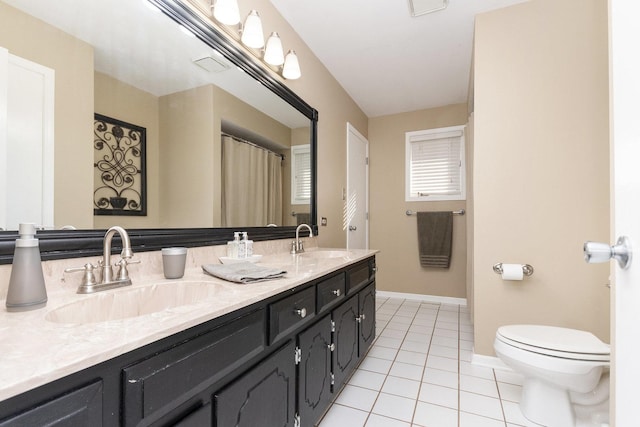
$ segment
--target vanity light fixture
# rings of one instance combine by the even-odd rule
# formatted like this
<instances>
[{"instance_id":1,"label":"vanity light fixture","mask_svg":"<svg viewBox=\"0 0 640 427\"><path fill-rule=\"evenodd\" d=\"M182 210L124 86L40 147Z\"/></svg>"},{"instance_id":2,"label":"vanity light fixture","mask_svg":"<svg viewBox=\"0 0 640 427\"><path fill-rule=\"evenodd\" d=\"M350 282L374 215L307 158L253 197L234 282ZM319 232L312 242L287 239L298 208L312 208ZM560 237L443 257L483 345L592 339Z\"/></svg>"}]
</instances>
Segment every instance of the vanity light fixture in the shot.
<instances>
[{"instance_id":1,"label":"vanity light fixture","mask_svg":"<svg viewBox=\"0 0 640 427\"><path fill-rule=\"evenodd\" d=\"M280 38L277 32L272 32L266 43L266 45L263 59L267 63L271 65L278 66L282 65L285 61L282 43Z\"/></svg>"},{"instance_id":2,"label":"vanity light fixture","mask_svg":"<svg viewBox=\"0 0 640 427\"><path fill-rule=\"evenodd\" d=\"M297 79L301 77L301 72L298 59L296 54L294 50L289 50L285 58L284 65L283 64L282 74L284 78L291 80Z\"/></svg>"},{"instance_id":3,"label":"vanity light fixture","mask_svg":"<svg viewBox=\"0 0 640 427\"><path fill-rule=\"evenodd\" d=\"M262 24L259 14L256 10L251 10L244 22L240 23L240 18L238 4L238 0L211 0L211 7L213 10L213 16L220 24L224 24L227 28L225 30L236 37L239 36L241 43L249 48L257 50L261 50L261 52L251 52L258 57L262 53L262 61L272 67L286 79L291 80L301 78L301 72L298 58L293 50L289 50L285 57L282 42L277 32L272 32L265 45L265 41Z\"/></svg>"},{"instance_id":4,"label":"vanity light fixture","mask_svg":"<svg viewBox=\"0 0 640 427\"><path fill-rule=\"evenodd\" d=\"M248 47L258 49L264 47L264 38L262 24L259 16L257 10L251 10L244 23L241 38L242 43Z\"/></svg>"},{"instance_id":5,"label":"vanity light fixture","mask_svg":"<svg viewBox=\"0 0 640 427\"><path fill-rule=\"evenodd\" d=\"M226 25L237 25L240 21L240 15L237 0L217 0L214 5L212 5L213 10L213 14L216 20Z\"/></svg>"}]
</instances>

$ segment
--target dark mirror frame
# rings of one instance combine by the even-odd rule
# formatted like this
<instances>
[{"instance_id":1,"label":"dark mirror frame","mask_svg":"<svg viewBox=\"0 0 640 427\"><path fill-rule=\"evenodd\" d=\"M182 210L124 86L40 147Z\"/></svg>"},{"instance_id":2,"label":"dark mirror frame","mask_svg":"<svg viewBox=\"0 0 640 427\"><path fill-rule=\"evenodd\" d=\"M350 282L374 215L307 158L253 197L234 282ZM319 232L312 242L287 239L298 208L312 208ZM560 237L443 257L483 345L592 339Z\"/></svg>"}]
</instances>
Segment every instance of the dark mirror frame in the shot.
<instances>
[{"instance_id":1,"label":"dark mirror frame","mask_svg":"<svg viewBox=\"0 0 640 427\"><path fill-rule=\"evenodd\" d=\"M200 40L221 53L230 61L310 119L311 170L312 168L310 210L312 227L316 236L318 231L317 222L317 132L318 112L280 81L276 79L258 64L254 58L239 48L217 29L179 0L148 0L176 22L193 32ZM255 241L295 238L295 226L282 227L189 228L161 229L132 229L128 230L134 252L153 251L170 246L179 246L192 247L224 244L233 238L233 231L247 231L251 239ZM64 230L38 231L36 236L39 240L42 260L48 260L102 255L105 230ZM8 264L12 262L17 232L0 232L0 264ZM114 246L114 253L119 251L117 242ZM308 236L307 232L303 231L301 235Z\"/></svg>"}]
</instances>

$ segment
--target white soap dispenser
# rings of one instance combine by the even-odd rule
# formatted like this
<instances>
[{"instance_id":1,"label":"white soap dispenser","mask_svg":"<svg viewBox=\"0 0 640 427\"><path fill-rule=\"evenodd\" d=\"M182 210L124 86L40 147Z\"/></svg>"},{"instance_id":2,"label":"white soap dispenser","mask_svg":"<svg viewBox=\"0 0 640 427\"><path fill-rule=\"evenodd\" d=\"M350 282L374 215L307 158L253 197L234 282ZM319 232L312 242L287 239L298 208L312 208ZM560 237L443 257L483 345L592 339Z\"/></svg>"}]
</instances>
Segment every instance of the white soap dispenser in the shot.
<instances>
[{"instance_id":1,"label":"white soap dispenser","mask_svg":"<svg viewBox=\"0 0 640 427\"><path fill-rule=\"evenodd\" d=\"M47 296L41 263L38 239L35 238L36 231L34 224L19 224L19 237L16 241L15 245L15 249L11 271L6 302L7 311L12 312L26 311L44 307L47 301Z\"/></svg>"},{"instance_id":2,"label":"white soap dispenser","mask_svg":"<svg viewBox=\"0 0 640 427\"><path fill-rule=\"evenodd\" d=\"M227 257L232 258L238 258L239 256L239 249L240 239L239 232L234 232L234 240L227 243Z\"/></svg>"},{"instance_id":3,"label":"white soap dispenser","mask_svg":"<svg viewBox=\"0 0 640 427\"><path fill-rule=\"evenodd\" d=\"M248 234L247 232L243 232L243 241L245 249L245 254L247 258L251 258L253 255L253 241L248 239Z\"/></svg>"},{"instance_id":4,"label":"white soap dispenser","mask_svg":"<svg viewBox=\"0 0 640 427\"><path fill-rule=\"evenodd\" d=\"M247 254L246 247L246 240L243 239L238 242L238 258L246 258ZM245 234L247 233L242 232Z\"/></svg>"}]
</instances>

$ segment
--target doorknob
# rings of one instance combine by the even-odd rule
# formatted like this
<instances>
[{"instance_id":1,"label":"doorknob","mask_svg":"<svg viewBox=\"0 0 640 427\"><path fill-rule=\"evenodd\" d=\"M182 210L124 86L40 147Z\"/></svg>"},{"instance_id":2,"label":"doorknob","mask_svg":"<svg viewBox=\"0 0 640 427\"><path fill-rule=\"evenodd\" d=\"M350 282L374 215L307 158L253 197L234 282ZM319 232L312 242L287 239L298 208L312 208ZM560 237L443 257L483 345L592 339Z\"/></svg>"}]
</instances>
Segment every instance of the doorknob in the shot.
<instances>
[{"instance_id":1,"label":"doorknob","mask_svg":"<svg viewBox=\"0 0 640 427\"><path fill-rule=\"evenodd\" d=\"M354 226L350 225L349 227L349 231L355 231L357 230L357 226Z\"/></svg>"},{"instance_id":2,"label":"doorknob","mask_svg":"<svg viewBox=\"0 0 640 427\"><path fill-rule=\"evenodd\" d=\"M599 263L606 262L611 259L616 259L621 269L625 269L630 265L632 258L632 253L630 241L626 236L621 236L613 247L605 243L592 242L588 241L585 243L583 248L585 261L588 263Z\"/></svg>"}]
</instances>

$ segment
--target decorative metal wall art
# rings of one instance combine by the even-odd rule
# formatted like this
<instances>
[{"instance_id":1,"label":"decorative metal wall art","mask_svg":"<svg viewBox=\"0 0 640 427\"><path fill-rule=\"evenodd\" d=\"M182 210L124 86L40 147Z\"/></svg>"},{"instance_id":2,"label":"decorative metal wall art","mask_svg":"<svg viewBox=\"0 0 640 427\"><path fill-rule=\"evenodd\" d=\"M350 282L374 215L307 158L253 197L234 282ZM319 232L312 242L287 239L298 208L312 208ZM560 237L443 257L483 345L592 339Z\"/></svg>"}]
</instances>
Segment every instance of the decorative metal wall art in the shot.
<instances>
[{"instance_id":1,"label":"decorative metal wall art","mask_svg":"<svg viewBox=\"0 0 640 427\"><path fill-rule=\"evenodd\" d=\"M146 128L95 113L94 122L94 215L146 215Z\"/></svg>"}]
</instances>

